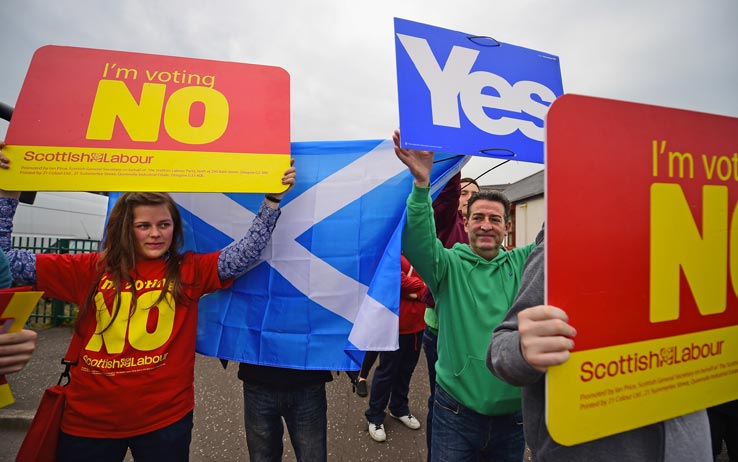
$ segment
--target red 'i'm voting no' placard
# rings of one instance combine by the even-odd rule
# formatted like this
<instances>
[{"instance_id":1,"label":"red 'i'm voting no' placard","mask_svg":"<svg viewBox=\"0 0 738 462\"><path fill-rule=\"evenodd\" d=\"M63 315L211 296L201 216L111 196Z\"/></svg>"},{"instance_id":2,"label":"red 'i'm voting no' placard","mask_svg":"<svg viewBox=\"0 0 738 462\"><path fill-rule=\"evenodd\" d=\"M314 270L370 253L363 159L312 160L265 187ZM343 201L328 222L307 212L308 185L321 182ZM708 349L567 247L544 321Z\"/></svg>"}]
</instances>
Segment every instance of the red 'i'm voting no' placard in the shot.
<instances>
[{"instance_id":1,"label":"red 'i'm voting no' placard","mask_svg":"<svg viewBox=\"0 0 738 462\"><path fill-rule=\"evenodd\" d=\"M47 46L35 51L9 127L3 152L13 162L4 182L6 188L16 190L279 192L285 189L280 179L290 163L289 76L282 68L258 65L115 51L55 46Z\"/></svg>"},{"instance_id":2,"label":"red 'i'm voting no' placard","mask_svg":"<svg viewBox=\"0 0 738 462\"><path fill-rule=\"evenodd\" d=\"M552 438L564 445L575 444L654 423L738 398L738 153L738 119L688 111L565 94L552 105L546 121L547 236L547 302L565 310L577 332L574 349L568 362L549 369L547 381L547 422Z\"/></svg>"}]
</instances>

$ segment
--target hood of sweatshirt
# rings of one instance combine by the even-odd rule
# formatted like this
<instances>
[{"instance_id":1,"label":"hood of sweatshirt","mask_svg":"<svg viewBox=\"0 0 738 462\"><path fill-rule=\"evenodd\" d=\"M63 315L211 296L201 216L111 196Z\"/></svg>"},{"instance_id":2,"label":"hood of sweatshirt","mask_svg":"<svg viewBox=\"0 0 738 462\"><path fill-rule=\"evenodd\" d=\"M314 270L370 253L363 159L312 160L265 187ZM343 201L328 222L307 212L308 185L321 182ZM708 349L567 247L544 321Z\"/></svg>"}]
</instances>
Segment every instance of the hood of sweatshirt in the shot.
<instances>
[{"instance_id":1,"label":"hood of sweatshirt","mask_svg":"<svg viewBox=\"0 0 738 462\"><path fill-rule=\"evenodd\" d=\"M468 244L456 243L453 248L458 254L460 258L476 265L489 265L494 268L502 265L509 260L510 252L503 247L500 247L497 255L492 260L488 261L475 253Z\"/></svg>"}]
</instances>

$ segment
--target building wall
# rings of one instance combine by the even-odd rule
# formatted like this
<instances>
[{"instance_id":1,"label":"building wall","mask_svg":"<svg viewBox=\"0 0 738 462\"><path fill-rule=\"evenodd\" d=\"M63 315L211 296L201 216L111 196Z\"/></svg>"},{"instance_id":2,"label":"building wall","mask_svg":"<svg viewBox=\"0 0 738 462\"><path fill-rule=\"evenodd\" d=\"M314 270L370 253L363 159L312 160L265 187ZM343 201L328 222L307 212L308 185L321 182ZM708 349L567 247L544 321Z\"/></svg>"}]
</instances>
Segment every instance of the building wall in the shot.
<instances>
[{"instance_id":1,"label":"building wall","mask_svg":"<svg viewBox=\"0 0 738 462\"><path fill-rule=\"evenodd\" d=\"M514 222L516 238L515 247L524 246L534 242L537 235L545 219L545 200L543 196L539 196L521 201L515 204L515 222Z\"/></svg>"},{"instance_id":2,"label":"building wall","mask_svg":"<svg viewBox=\"0 0 738 462\"><path fill-rule=\"evenodd\" d=\"M107 209L108 197L87 192L38 192L33 205L20 203L14 221L13 235L27 237L43 237L67 239L86 239L98 241L102 239L104 225Z\"/></svg>"}]
</instances>

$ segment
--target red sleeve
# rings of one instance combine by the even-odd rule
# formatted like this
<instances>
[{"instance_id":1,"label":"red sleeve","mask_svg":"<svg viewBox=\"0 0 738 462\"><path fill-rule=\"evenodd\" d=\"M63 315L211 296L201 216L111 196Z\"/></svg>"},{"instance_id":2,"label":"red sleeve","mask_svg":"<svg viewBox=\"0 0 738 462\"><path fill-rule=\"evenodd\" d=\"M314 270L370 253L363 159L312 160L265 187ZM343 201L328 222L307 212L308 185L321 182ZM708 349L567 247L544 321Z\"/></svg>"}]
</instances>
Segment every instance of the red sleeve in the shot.
<instances>
[{"instance_id":1,"label":"red sleeve","mask_svg":"<svg viewBox=\"0 0 738 462\"><path fill-rule=\"evenodd\" d=\"M410 294L414 293L418 294L425 288L425 284L414 270L411 275L407 275L410 271L411 266L408 260L403 256L401 256L401 297L405 298Z\"/></svg>"},{"instance_id":2,"label":"red sleeve","mask_svg":"<svg viewBox=\"0 0 738 462\"><path fill-rule=\"evenodd\" d=\"M44 291L44 296L77 304L79 306L83 305L93 285L97 281L98 273L97 265L99 257L99 253L85 253L81 254L36 254L36 289Z\"/></svg>"},{"instance_id":3,"label":"red sleeve","mask_svg":"<svg viewBox=\"0 0 738 462\"><path fill-rule=\"evenodd\" d=\"M217 265L220 251L202 254L190 252L185 253L185 262L182 271L194 271L199 286L201 286L202 295L210 293L220 289L226 288L231 286L233 282L233 278L222 280L219 278ZM183 280L188 280L183 273Z\"/></svg>"}]
</instances>

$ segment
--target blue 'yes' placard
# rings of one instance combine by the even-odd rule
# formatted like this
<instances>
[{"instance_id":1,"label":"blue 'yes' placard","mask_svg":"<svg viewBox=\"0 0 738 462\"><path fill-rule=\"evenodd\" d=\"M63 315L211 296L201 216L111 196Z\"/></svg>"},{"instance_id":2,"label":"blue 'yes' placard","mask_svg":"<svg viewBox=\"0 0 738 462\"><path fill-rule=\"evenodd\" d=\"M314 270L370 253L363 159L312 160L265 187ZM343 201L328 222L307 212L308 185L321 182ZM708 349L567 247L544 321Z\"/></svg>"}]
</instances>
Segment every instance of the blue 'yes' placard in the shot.
<instances>
[{"instance_id":1,"label":"blue 'yes' placard","mask_svg":"<svg viewBox=\"0 0 738 462\"><path fill-rule=\"evenodd\" d=\"M474 35L395 18L395 33L398 91L402 145L407 148L504 158L528 162L543 163L544 120L549 107L554 100L563 94L559 57L550 54L500 42L488 37Z\"/></svg>"}]
</instances>

